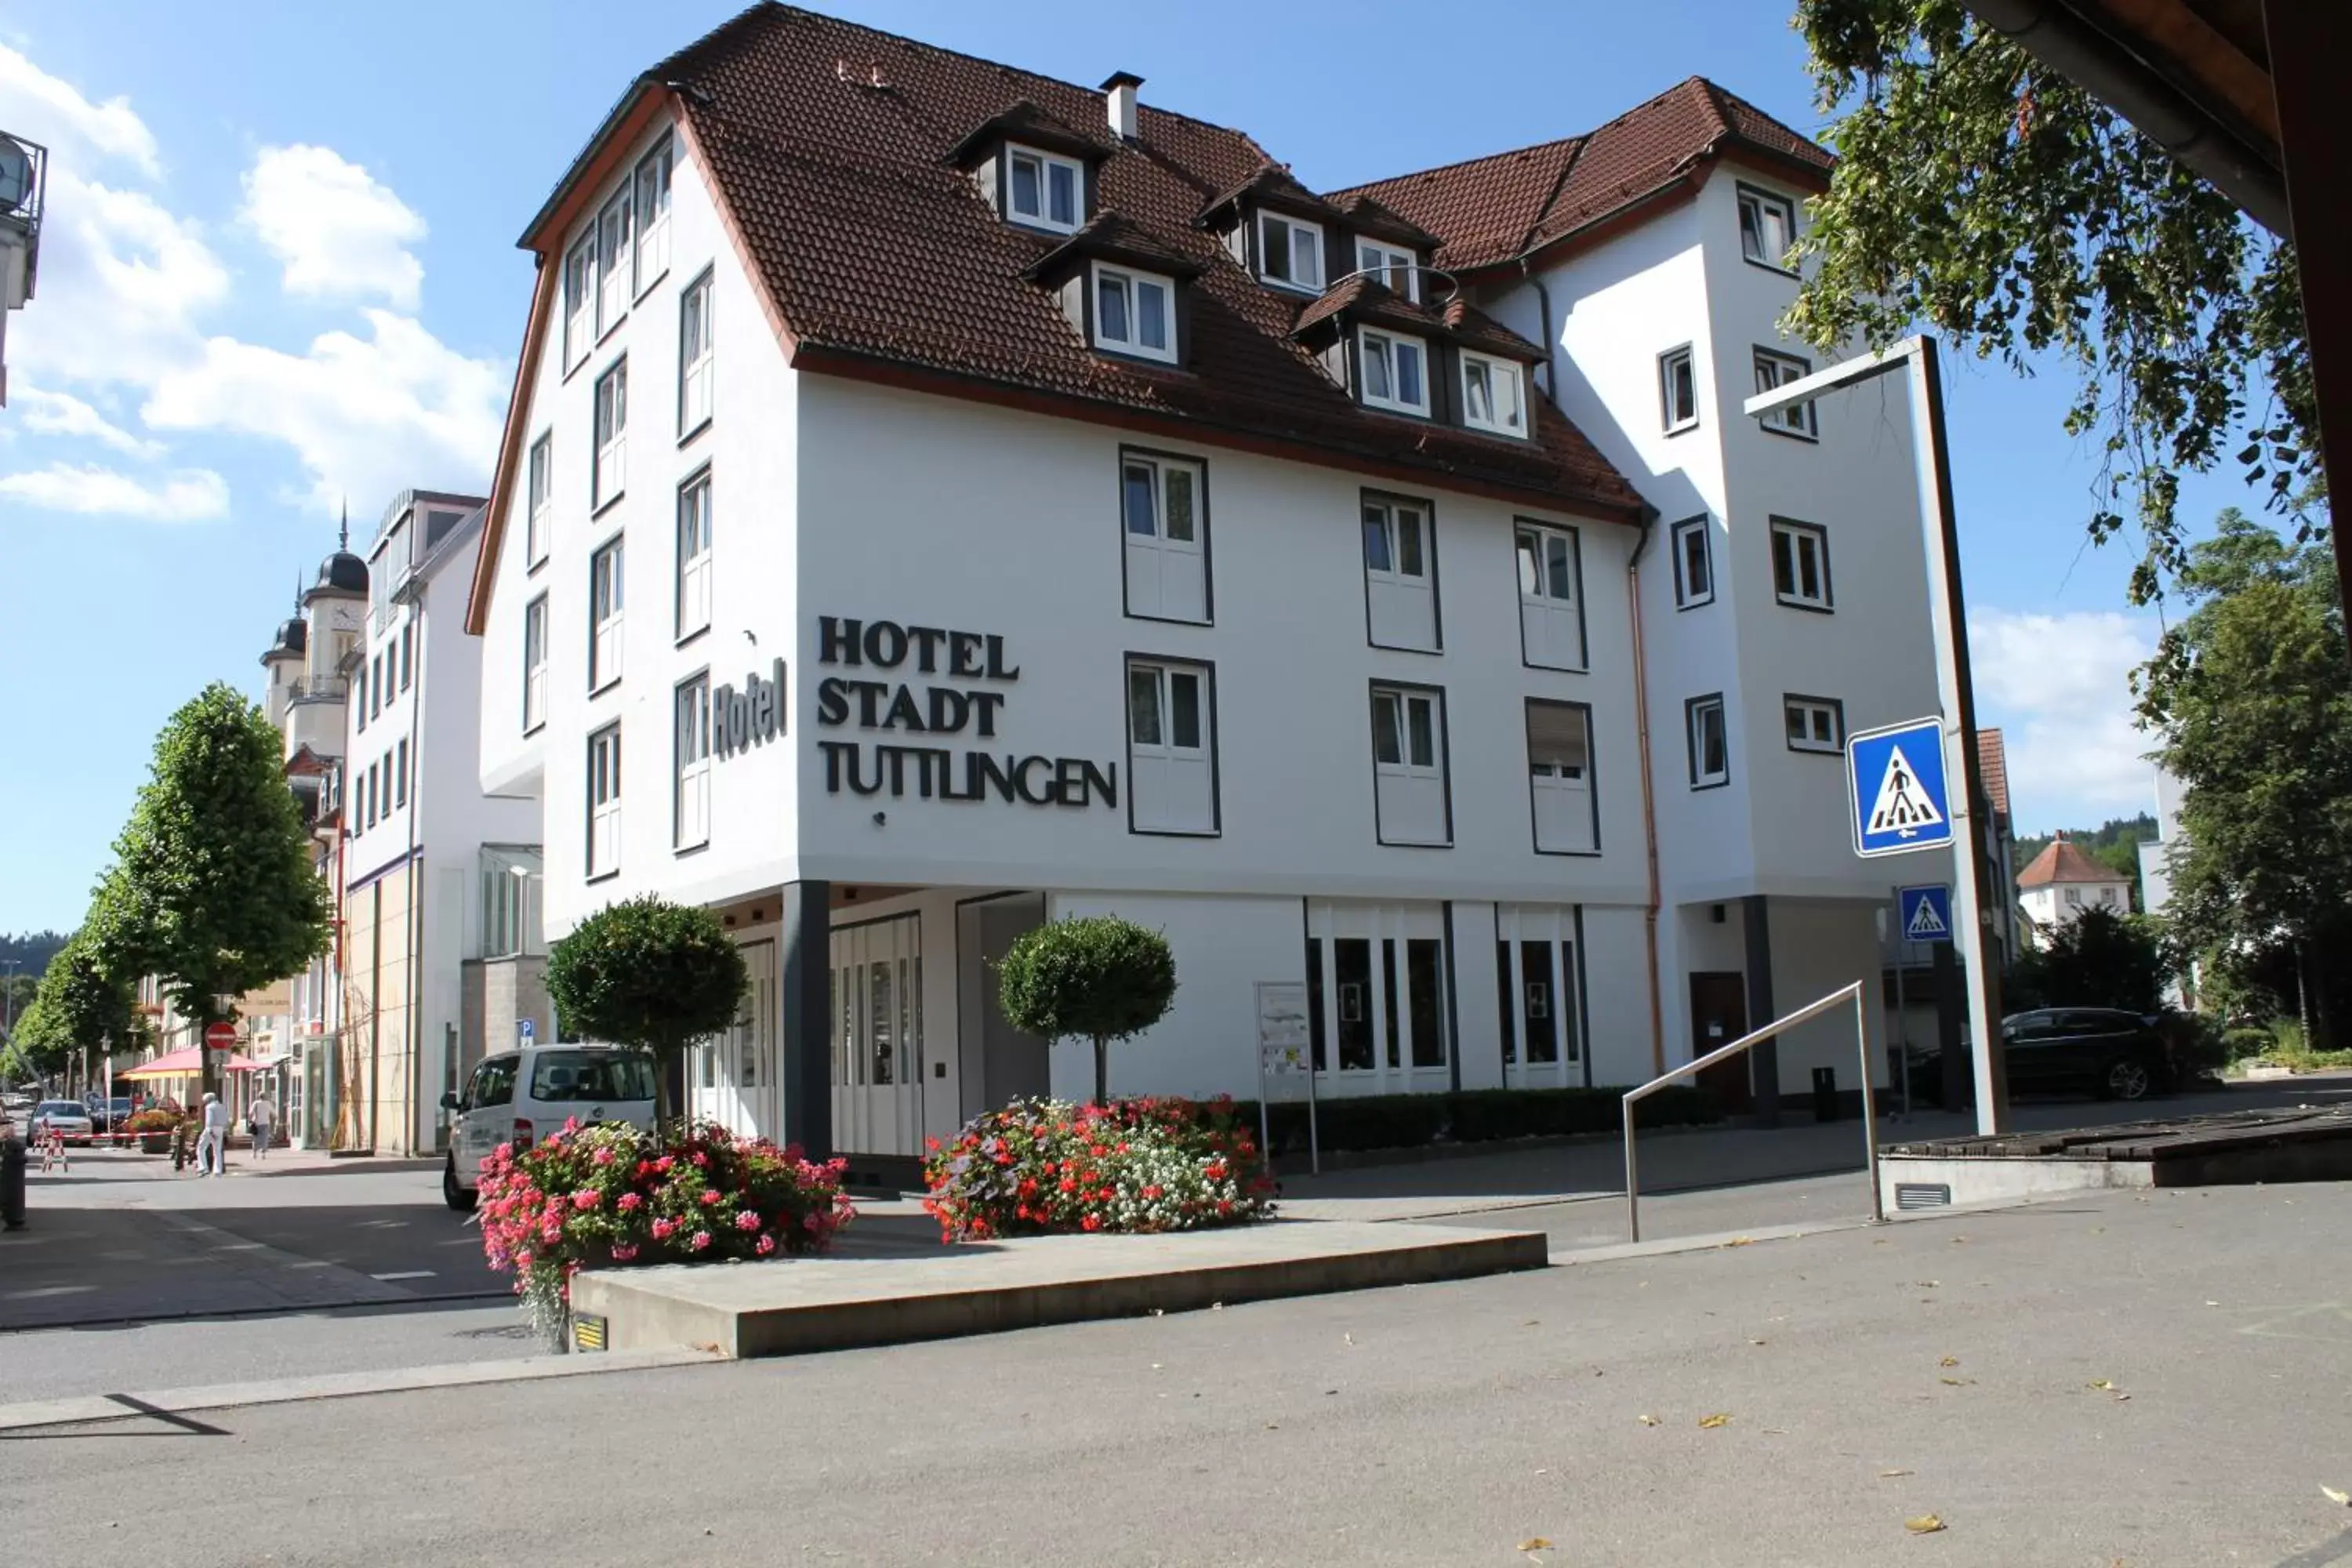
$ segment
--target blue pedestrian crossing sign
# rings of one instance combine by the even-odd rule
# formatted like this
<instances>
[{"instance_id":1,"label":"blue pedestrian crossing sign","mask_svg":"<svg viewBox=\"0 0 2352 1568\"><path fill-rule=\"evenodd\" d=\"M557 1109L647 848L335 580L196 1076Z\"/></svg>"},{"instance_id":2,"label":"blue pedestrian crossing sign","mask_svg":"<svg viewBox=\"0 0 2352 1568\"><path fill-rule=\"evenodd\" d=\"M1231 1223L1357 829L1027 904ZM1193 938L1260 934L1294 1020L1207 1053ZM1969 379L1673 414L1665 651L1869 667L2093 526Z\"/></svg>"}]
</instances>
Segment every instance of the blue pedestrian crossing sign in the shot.
<instances>
[{"instance_id":1,"label":"blue pedestrian crossing sign","mask_svg":"<svg viewBox=\"0 0 2352 1568\"><path fill-rule=\"evenodd\" d=\"M1896 891L1902 940L1912 942L1948 942L1953 939L1949 888L1942 884L1902 888Z\"/></svg>"},{"instance_id":2,"label":"blue pedestrian crossing sign","mask_svg":"<svg viewBox=\"0 0 2352 1568\"><path fill-rule=\"evenodd\" d=\"M1847 742L1849 784L1856 851L1865 858L1949 845L1953 839L1946 773L1942 720L1930 716L1903 724L1853 734Z\"/></svg>"}]
</instances>

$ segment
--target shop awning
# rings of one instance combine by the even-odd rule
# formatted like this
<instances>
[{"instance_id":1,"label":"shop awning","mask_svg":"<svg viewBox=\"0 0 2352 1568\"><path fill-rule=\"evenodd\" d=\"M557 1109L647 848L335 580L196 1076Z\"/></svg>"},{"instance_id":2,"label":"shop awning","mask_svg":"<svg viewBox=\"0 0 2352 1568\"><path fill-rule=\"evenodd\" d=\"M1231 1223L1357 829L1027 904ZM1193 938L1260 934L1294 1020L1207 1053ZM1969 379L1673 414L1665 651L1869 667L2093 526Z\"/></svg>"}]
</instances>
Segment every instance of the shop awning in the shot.
<instances>
[{"instance_id":1,"label":"shop awning","mask_svg":"<svg viewBox=\"0 0 2352 1568\"><path fill-rule=\"evenodd\" d=\"M203 1070L201 1048L192 1047L171 1052L130 1069L115 1073L116 1079L139 1079L200 1076ZM233 1057L224 1065L227 1071L257 1071L259 1065L243 1057Z\"/></svg>"}]
</instances>

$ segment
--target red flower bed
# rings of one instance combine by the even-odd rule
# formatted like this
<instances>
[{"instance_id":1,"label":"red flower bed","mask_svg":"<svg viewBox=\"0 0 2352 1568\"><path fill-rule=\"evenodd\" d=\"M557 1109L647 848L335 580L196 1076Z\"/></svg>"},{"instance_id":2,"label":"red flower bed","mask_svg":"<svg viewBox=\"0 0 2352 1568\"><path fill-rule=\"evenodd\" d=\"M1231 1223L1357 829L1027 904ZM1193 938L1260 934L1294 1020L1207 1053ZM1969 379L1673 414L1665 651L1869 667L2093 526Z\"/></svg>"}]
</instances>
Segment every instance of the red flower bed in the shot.
<instances>
[{"instance_id":1,"label":"red flower bed","mask_svg":"<svg viewBox=\"0 0 2352 1568\"><path fill-rule=\"evenodd\" d=\"M795 1148L736 1137L721 1125L698 1123L656 1147L651 1135L627 1124L567 1122L560 1132L519 1152L503 1144L483 1164L478 1213L490 1267L517 1274L516 1289L545 1331L568 1310L570 1278L583 1264L725 1260L824 1251L855 1211L841 1189L845 1163L812 1163Z\"/></svg>"},{"instance_id":2,"label":"red flower bed","mask_svg":"<svg viewBox=\"0 0 2352 1568\"><path fill-rule=\"evenodd\" d=\"M1164 1232L1244 1223L1271 1213L1273 1188L1255 1137L1229 1098L1202 1104L1175 1097L1116 1101L1108 1107L1047 1100L1018 1101L971 1121L948 1143L929 1140L924 1207L940 1222L945 1240L977 1240L997 1237L1080 1232Z\"/></svg>"}]
</instances>

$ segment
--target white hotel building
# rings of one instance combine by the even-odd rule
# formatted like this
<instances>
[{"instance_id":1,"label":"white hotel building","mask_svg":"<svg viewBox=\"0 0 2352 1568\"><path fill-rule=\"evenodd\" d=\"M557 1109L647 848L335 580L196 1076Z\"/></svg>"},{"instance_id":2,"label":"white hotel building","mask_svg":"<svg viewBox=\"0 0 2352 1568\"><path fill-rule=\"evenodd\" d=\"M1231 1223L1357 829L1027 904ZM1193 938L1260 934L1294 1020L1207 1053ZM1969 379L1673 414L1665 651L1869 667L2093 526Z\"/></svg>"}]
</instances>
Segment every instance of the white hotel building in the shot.
<instances>
[{"instance_id":1,"label":"white hotel building","mask_svg":"<svg viewBox=\"0 0 2352 1568\"><path fill-rule=\"evenodd\" d=\"M525 233L541 266L468 613L483 644L482 788L541 799L551 937L612 900L650 892L723 910L758 977L745 1023L688 1068L699 1109L821 1147L901 1157L1011 1094L1087 1090L1085 1047L1042 1047L1002 1025L986 965L1021 929L1058 916L1112 911L1168 933L1181 984L1171 1015L1111 1057L1114 1092L1257 1092L1254 982L1307 983L1326 1096L1632 1082L1858 977L1876 987L1886 875L1853 856L1839 748L1844 732L1936 710L1908 414L1898 382L1767 424L1738 411L1759 381L1805 368L1773 324L1798 286L1780 259L1827 154L1712 84L1693 79L1591 134L1318 197L1242 134L1138 103L1132 76L1090 90L772 5L751 10L637 79ZM1733 1105L1807 1090L1815 1065L1854 1089L1851 1036L1825 1024L1716 1080Z\"/></svg>"}]
</instances>

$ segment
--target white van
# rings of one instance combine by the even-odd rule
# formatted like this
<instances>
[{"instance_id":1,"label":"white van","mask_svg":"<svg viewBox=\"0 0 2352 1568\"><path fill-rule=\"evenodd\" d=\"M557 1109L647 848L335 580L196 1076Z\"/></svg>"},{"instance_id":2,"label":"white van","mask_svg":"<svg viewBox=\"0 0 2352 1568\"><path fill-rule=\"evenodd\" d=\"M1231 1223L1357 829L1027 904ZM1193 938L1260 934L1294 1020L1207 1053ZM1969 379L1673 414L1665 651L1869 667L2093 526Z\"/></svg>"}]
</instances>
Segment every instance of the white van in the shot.
<instances>
[{"instance_id":1,"label":"white van","mask_svg":"<svg viewBox=\"0 0 2352 1568\"><path fill-rule=\"evenodd\" d=\"M560 1131L568 1119L582 1122L624 1121L650 1130L656 1118L656 1065L650 1055L619 1048L572 1045L533 1046L488 1057L477 1066L464 1090L445 1093L442 1106L455 1114L451 1152L444 1173L444 1199L452 1209L469 1212L477 1203L481 1165L501 1143L527 1145Z\"/></svg>"}]
</instances>

